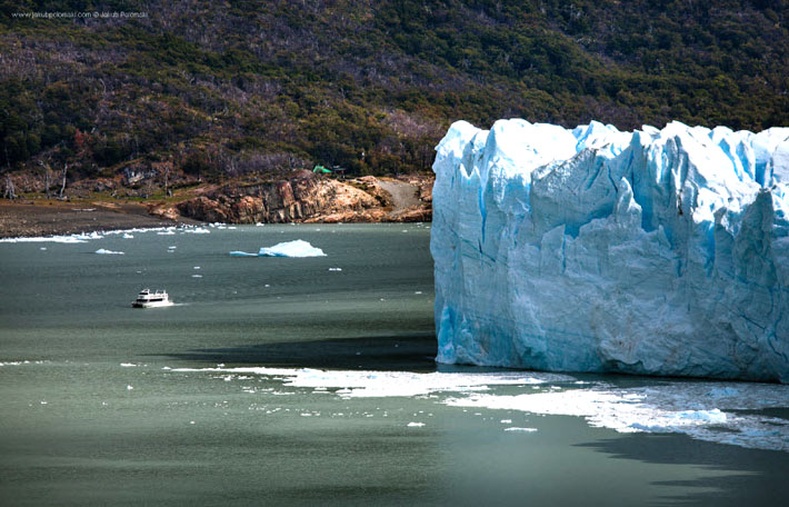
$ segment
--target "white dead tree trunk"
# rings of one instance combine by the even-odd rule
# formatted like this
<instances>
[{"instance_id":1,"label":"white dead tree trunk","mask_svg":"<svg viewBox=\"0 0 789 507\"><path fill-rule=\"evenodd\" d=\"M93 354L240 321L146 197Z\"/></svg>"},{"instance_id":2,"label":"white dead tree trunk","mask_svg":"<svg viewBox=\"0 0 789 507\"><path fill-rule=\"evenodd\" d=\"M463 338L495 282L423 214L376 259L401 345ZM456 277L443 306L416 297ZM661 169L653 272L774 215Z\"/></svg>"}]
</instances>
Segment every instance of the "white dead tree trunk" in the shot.
<instances>
[{"instance_id":1,"label":"white dead tree trunk","mask_svg":"<svg viewBox=\"0 0 789 507\"><path fill-rule=\"evenodd\" d=\"M44 183L44 187L46 195L48 201L51 197L51 190L50 188L52 183L51 180L51 168L49 164L43 161L39 161L39 165L41 166L43 175Z\"/></svg>"},{"instance_id":2,"label":"white dead tree trunk","mask_svg":"<svg viewBox=\"0 0 789 507\"><path fill-rule=\"evenodd\" d=\"M62 176L62 184L59 195L59 199L64 199L64 193L66 185L67 179L67 172L68 166L67 162L64 166Z\"/></svg>"},{"instance_id":3,"label":"white dead tree trunk","mask_svg":"<svg viewBox=\"0 0 789 507\"><path fill-rule=\"evenodd\" d=\"M9 174L6 174L6 178L5 187L4 197L8 199L16 199L15 188L13 182Z\"/></svg>"},{"instance_id":4,"label":"white dead tree trunk","mask_svg":"<svg viewBox=\"0 0 789 507\"><path fill-rule=\"evenodd\" d=\"M170 169L168 165L165 169L164 180L164 185L165 197L170 197L172 196L172 192L170 188L169 187L169 177Z\"/></svg>"}]
</instances>

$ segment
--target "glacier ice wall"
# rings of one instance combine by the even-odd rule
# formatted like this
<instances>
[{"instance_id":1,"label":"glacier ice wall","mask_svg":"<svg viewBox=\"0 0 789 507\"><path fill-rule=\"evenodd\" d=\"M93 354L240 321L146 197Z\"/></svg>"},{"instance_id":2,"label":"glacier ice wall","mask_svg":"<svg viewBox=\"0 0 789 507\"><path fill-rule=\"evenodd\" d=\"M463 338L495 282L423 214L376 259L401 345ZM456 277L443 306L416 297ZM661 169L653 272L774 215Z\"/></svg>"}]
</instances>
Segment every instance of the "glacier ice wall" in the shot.
<instances>
[{"instance_id":1,"label":"glacier ice wall","mask_svg":"<svg viewBox=\"0 0 789 507\"><path fill-rule=\"evenodd\" d=\"M560 371L583 371L730 378L789 382L789 128L774 128L758 133L720 128L690 127L674 121L661 130L647 126L629 133L595 122L572 129L514 119L497 121L488 132L463 121L454 123L436 149L431 251L435 264L436 301L435 316L439 347L437 361Z\"/></svg>"}]
</instances>

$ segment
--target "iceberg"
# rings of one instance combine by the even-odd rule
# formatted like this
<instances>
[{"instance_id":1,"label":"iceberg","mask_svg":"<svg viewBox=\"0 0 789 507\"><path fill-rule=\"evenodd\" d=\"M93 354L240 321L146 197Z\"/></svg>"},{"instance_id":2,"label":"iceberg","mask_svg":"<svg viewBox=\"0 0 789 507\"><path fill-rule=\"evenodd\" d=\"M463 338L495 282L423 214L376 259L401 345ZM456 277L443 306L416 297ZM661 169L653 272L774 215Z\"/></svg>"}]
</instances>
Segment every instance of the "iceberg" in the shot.
<instances>
[{"instance_id":1,"label":"iceberg","mask_svg":"<svg viewBox=\"0 0 789 507\"><path fill-rule=\"evenodd\" d=\"M789 128L773 128L757 133L726 128L691 127L675 121L660 129L650 126L628 133L595 121L574 129L513 119L498 121L487 131L463 121L454 123L436 148L431 248L435 269L435 318L438 341L437 361L565 372L608 372L789 382Z\"/></svg>"},{"instance_id":2,"label":"iceberg","mask_svg":"<svg viewBox=\"0 0 789 507\"><path fill-rule=\"evenodd\" d=\"M125 252L119 251L115 251L107 249L102 248L95 251L96 254L105 255L125 255Z\"/></svg>"},{"instance_id":3,"label":"iceberg","mask_svg":"<svg viewBox=\"0 0 789 507\"><path fill-rule=\"evenodd\" d=\"M247 257L291 257L298 258L327 256L322 250L313 246L309 242L302 240L292 240L294 241L282 242L270 247L261 247L258 253L252 253L241 251L231 251L230 256Z\"/></svg>"}]
</instances>

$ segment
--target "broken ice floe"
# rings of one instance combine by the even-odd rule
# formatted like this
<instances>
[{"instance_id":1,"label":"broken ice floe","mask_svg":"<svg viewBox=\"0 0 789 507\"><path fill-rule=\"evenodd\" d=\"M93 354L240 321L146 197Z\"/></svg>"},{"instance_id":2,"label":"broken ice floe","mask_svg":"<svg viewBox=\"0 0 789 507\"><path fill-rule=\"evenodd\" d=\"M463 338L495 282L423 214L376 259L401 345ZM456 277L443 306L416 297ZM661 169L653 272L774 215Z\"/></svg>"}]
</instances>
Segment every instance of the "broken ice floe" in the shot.
<instances>
[{"instance_id":1,"label":"broken ice floe","mask_svg":"<svg viewBox=\"0 0 789 507\"><path fill-rule=\"evenodd\" d=\"M270 247L263 247L256 253L252 253L241 251L231 251L229 255L239 257L287 257L296 258L317 257L326 256L322 249L312 246L309 242L302 240L292 240L294 241L282 242Z\"/></svg>"},{"instance_id":2,"label":"broken ice floe","mask_svg":"<svg viewBox=\"0 0 789 507\"><path fill-rule=\"evenodd\" d=\"M789 451L789 420L771 415L770 409L785 409L789 404L789 385L725 382L657 381L649 386L621 388L602 381L582 381L570 375L531 372L433 373L360 371L328 371L312 369L270 368L219 368L172 370L174 371L207 372L246 378L250 375L266 376L291 388L304 388L324 394L328 391L341 399L387 397L422 397L450 407L490 410L516 411L537 415L571 416L584 418L590 426L611 429L621 433L681 433L697 439L752 448ZM507 427L506 431L535 432L535 428Z\"/></svg>"}]
</instances>

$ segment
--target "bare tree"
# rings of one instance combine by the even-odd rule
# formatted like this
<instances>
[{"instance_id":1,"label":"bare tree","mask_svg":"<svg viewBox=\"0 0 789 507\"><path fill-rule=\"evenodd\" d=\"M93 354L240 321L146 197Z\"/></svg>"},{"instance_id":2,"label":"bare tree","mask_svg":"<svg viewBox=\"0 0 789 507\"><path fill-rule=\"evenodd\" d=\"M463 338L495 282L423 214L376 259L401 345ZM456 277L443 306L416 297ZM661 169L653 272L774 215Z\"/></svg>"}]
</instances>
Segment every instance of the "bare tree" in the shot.
<instances>
[{"instance_id":1,"label":"bare tree","mask_svg":"<svg viewBox=\"0 0 789 507\"><path fill-rule=\"evenodd\" d=\"M11 179L10 174L6 174L5 190L4 194L4 198L11 199L16 199L15 188L13 182Z\"/></svg>"},{"instance_id":2,"label":"bare tree","mask_svg":"<svg viewBox=\"0 0 789 507\"><path fill-rule=\"evenodd\" d=\"M47 200L51 199L51 190L50 188L52 183L51 180L51 168L48 162L39 161L39 165L41 166L43 174L44 182L44 187L46 195Z\"/></svg>"},{"instance_id":3,"label":"bare tree","mask_svg":"<svg viewBox=\"0 0 789 507\"><path fill-rule=\"evenodd\" d=\"M171 197L172 195L172 191L169 186L170 164L167 164L165 168L164 177L164 189L165 197Z\"/></svg>"},{"instance_id":4,"label":"bare tree","mask_svg":"<svg viewBox=\"0 0 789 507\"><path fill-rule=\"evenodd\" d=\"M62 184L59 195L59 199L63 200L64 198L64 193L66 185L67 179L67 177L68 163L65 163L64 166L62 176Z\"/></svg>"}]
</instances>

